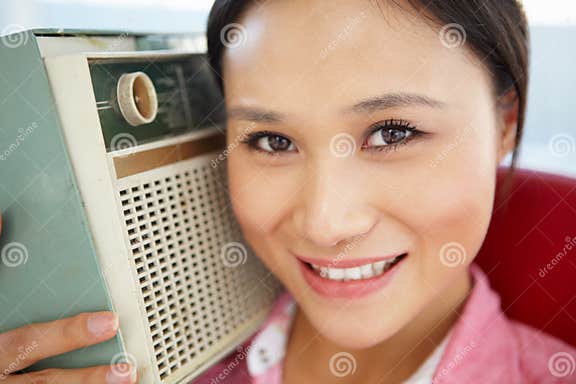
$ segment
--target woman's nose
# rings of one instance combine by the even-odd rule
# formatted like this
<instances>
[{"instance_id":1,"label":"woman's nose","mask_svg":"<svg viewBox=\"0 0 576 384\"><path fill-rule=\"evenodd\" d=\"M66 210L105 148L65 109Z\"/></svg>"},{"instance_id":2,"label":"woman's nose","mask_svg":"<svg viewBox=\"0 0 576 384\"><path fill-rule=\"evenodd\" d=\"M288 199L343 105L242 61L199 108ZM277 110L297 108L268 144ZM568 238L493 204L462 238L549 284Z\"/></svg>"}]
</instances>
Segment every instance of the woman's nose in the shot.
<instances>
[{"instance_id":1,"label":"woman's nose","mask_svg":"<svg viewBox=\"0 0 576 384\"><path fill-rule=\"evenodd\" d=\"M362 180L363 176L357 173L347 171L348 167L342 164L345 160L336 159L325 163L321 166L312 168L310 176L301 192L303 194L298 211L300 228L304 237L318 247L332 247L344 240L366 234L375 225L377 218L377 209L371 205L369 195L370 191L366 190L366 180Z\"/></svg>"}]
</instances>

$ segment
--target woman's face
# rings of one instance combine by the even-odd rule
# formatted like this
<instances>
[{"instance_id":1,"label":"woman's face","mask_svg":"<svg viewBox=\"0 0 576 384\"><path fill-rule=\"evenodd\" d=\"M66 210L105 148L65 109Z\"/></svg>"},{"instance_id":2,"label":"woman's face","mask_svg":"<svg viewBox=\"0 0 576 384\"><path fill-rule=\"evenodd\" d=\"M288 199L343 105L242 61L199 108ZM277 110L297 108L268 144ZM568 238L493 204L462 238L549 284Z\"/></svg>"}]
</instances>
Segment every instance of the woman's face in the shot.
<instances>
[{"instance_id":1,"label":"woman's face","mask_svg":"<svg viewBox=\"0 0 576 384\"><path fill-rule=\"evenodd\" d=\"M386 339L414 320L417 315L446 301L452 289L461 281L483 241L491 217L497 165L510 148L512 140L504 140L489 73L464 46L458 46L449 35L460 31L453 29L445 36L420 19L391 6L381 10L364 1L270 1L251 7L241 20L240 40L228 47L223 58L225 99L228 110L228 143L232 148L228 157L230 194L235 213L247 242L293 295L309 320L325 337L343 346L362 348ZM342 261L407 253L386 285L368 294L355 297L327 297L312 289L304 277L298 256L331 262L335 268ZM254 148L240 142L263 130L272 133L253 140Z\"/></svg>"}]
</instances>

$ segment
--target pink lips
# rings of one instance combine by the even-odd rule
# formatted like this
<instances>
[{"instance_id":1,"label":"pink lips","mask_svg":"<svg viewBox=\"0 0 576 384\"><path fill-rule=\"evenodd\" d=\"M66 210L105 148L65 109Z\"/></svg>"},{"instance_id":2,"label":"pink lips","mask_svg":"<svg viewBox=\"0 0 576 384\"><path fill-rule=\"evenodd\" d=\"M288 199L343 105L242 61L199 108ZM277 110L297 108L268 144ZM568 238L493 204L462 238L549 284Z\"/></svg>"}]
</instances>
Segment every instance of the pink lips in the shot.
<instances>
[{"instance_id":1,"label":"pink lips","mask_svg":"<svg viewBox=\"0 0 576 384\"><path fill-rule=\"evenodd\" d=\"M343 298L350 299L363 297L382 288L388 284L400 269L404 263L406 256L381 275L366 279L341 281L331 280L321 277L315 272L310 267L305 260L313 260L299 257L299 266L305 280L313 290L322 296L330 298ZM336 263L328 261L324 262L314 260L314 264L342 268L352 267L368 263L372 263L376 261L389 260L396 256L391 257L386 257L374 258L375 261L365 261L373 259L351 260L347 260L345 264L343 259Z\"/></svg>"}]
</instances>

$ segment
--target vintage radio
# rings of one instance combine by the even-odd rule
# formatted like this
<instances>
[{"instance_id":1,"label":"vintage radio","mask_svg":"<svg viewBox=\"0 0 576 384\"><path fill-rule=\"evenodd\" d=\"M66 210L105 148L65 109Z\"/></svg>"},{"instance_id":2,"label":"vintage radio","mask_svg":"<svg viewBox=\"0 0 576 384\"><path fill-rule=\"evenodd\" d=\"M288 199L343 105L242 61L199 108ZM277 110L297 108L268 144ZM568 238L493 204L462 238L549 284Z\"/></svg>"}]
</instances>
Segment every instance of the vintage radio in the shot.
<instances>
[{"instance_id":1,"label":"vintage radio","mask_svg":"<svg viewBox=\"0 0 576 384\"><path fill-rule=\"evenodd\" d=\"M224 106L205 56L204 35L181 36L42 30L26 31L1 37L0 52L0 144L0 207L5 222L0 241L0 332L30 323L61 318L85 311L114 310L120 315L120 331L113 340L38 362L31 370L53 367L71 368L133 360L137 364L141 383L188 383L257 330L282 287L245 244L229 203L226 180ZM31 346L21 346L23 353Z\"/></svg>"}]
</instances>

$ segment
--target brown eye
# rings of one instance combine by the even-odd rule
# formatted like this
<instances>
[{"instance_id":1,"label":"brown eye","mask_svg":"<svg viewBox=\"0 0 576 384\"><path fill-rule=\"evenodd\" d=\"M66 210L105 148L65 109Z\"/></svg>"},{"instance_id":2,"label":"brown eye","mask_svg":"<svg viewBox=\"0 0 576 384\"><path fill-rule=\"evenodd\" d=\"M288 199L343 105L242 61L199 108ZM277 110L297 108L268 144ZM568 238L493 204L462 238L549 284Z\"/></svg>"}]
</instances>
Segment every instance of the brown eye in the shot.
<instances>
[{"instance_id":1,"label":"brown eye","mask_svg":"<svg viewBox=\"0 0 576 384\"><path fill-rule=\"evenodd\" d=\"M396 149L400 146L407 144L416 138L427 134L428 133L418 130L407 121L396 119L390 119L385 121L379 122L373 125L369 134L362 146L363 149L381 151L386 151Z\"/></svg>"},{"instance_id":2,"label":"brown eye","mask_svg":"<svg viewBox=\"0 0 576 384\"><path fill-rule=\"evenodd\" d=\"M269 134L264 134L254 139L252 146L257 149L265 152L272 153L289 152L294 150L295 148L294 144L287 138L279 135Z\"/></svg>"},{"instance_id":3,"label":"brown eye","mask_svg":"<svg viewBox=\"0 0 576 384\"><path fill-rule=\"evenodd\" d=\"M289 140L283 137L279 136L268 136L267 138L269 147L273 150L276 151L283 151L287 150L290 146L290 144L291 144Z\"/></svg>"},{"instance_id":4,"label":"brown eye","mask_svg":"<svg viewBox=\"0 0 576 384\"><path fill-rule=\"evenodd\" d=\"M390 144L396 143L400 141L405 139L409 133L405 129L391 128L387 128L389 129L384 129L380 131L381 133L382 140L387 143Z\"/></svg>"},{"instance_id":5,"label":"brown eye","mask_svg":"<svg viewBox=\"0 0 576 384\"><path fill-rule=\"evenodd\" d=\"M372 147L378 147L390 145L397 144L407 139L411 136L412 133L413 132L405 128L399 127L389 128L383 127L373 132L367 140L367 146Z\"/></svg>"}]
</instances>

